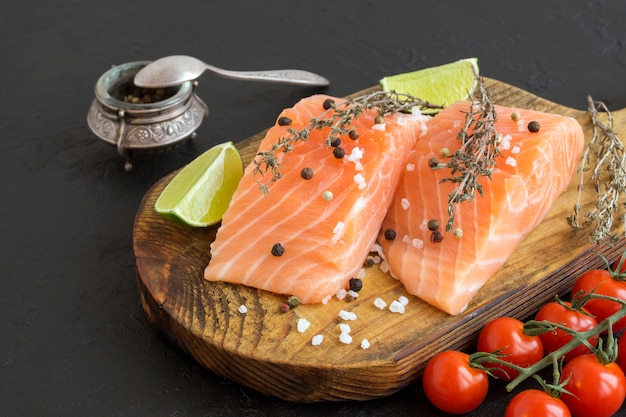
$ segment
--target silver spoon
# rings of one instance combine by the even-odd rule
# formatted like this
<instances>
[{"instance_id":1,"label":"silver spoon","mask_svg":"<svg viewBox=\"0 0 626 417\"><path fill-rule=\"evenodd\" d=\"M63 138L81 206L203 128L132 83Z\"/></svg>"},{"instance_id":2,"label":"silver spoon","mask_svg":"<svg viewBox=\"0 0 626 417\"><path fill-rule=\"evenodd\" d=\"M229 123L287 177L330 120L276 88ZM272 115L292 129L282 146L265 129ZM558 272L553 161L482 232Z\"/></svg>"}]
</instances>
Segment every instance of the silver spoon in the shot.
<instances>
[{"instance_id":1,"label":"silver spoon","mask_svg":"<svg viewBox=\"0 0 626 417\"><path fill-rule=\"evenodd\" d=\"M233 79L270 82L312 86L329 86L329 81L322 76L306 71L290 69L261 71L234 71L221 69L203 62L191 56L177 55L161 58L145 66L135 75L134 82L138 87L152 88L167 87L181 84L187 81L196 80L206 69L220 76Z\"/></svg>"}]
</instances>

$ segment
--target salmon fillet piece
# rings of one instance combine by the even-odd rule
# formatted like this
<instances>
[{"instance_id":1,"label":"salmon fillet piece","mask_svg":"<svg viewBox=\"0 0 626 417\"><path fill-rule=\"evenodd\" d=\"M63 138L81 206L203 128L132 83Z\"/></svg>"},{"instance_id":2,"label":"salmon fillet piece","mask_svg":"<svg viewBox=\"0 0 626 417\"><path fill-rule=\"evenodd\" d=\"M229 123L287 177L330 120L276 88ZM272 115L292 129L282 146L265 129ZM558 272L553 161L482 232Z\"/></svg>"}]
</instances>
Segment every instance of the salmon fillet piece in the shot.
<instances>
[{"instance_id":1,"label":"salmon fillet piece","mask_svg":"<svg viewBox=\"0 0 626 417\"><path fill-rule=\"evenodd\" d=\"M319 303L349 286L349 280L358 274L378 235L382 221L390 204L408 154L431 117L415 114L397 114L385 116L385 124L375 124L376 110L368 110L352 123L359 137L355 140L343 135L340 146L345 150L345 157L338 159L326 142L328 129L312 130L308 140L296 143L291 152L275 154L281 165L281 178L268 184L268 193L259 190L254 163L249 164L211 245L211 258L204 274L205 279L240 284L276 293L297 296L301 303ZM267 150L288 134L288 129L301 130L314 117L328 117L322 105L329 98L340 104L345 100L324 95L315 95L299 101L293 108L285 109L261 142L259 152ZM285 249L281 256L272 255L272 247L278 243ZM314 176L307 180L300 175L303 168L311 168ZM323 198L324 191L330 191L334 197L329 200ZM287 117L292 124L281 125L282 117Z\"/></svg>"},{"instance_id":2,"label":"salmon fillet piece","mask_svg":"<svg viewBox=\"0 0 626 417\"><path fill-rule=\"evenodd\" d=\"M442 111L429 123L427 133L410 153L392 203L383 224L379 238L384 257L392 275L400 280L409 293L454 316L464 311L475 294L496 271L500 269L526 235L542 221L558 196L566 190L577 168L584 147L584 136L580 124L573 118L522 109L496 106L498 117L495 126L497 132L502 135L501 153L491 179L482 176L483 198L477 193L473 200L455 204L455 227L462 229L462 237L457 237L444 230L448 219L448 197L455 185L450 182L440 183L442 179L451 176L450 169L431 169L428 164L429 158L436 157L446 162L440 155L440 150L445 147L452 153L461 147L457 135L470 108L468 101L453 104ZM431 232L426 225L430 219L436 219L441 225L443 241L431 244ZM526 127L531 120L539 122L540 131L533 133ZM386 240L383 233L387 228L397 232L394 240ZM512 121L510 114L517 111L521 116L520 121Z\"/></svg>"}]
</instances>

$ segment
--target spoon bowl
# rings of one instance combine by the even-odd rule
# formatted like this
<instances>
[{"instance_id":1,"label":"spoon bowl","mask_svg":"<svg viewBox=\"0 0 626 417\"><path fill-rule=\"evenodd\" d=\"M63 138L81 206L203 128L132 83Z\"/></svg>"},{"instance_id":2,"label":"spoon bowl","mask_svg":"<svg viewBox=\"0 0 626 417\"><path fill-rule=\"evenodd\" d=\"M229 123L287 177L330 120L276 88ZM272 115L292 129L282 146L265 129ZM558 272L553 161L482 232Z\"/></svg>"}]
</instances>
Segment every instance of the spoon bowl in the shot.
<instances>
[{"instance_id":1,"label":"spoon bowl","mask_svg":"<svg viewBox=\"0 0 626 417\"><path fill-rule=\"evenodd\" d=\"M309 86L328 86L329 82L325 77L306 71L293 69L258 71L234 71L222 69L206 63L194 57L182 55L175 55L158 59L142 68L135 76L134 83L139 87L152 88L169 87L181 84L187 81L195 80L207 70L226 78L242 80L270 82Z\"/></svg>"}]
</instances>

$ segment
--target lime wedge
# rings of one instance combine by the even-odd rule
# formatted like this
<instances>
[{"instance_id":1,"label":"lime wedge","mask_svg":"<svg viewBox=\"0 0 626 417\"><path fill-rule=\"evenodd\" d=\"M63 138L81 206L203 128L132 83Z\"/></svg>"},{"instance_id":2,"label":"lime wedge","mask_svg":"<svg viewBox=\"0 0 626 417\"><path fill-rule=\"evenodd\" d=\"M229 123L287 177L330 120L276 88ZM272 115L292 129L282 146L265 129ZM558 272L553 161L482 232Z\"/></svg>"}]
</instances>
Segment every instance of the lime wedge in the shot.
<instances>
[{"instance_id":1,"label":"lime wedge","mask_svg":"<svg viewBox=\"0 0 626 417\"><path fill-rule=\"evenodd\" d=\"M181 221L189 226L202 227L208 226L218 223L227 209L244 171L242 159L236 148L232 142L226 142L213 147L196 158L178 172L162 192L155 203L156 212L168 218Z\"/></svg>"},{"instance_id":2,"label":"lime wedge","mask_svg":"<svg viewBox=\"0 0 626 417\"><path fill-rule=\"evenodd\" d=\"M466 100L473 92L477 84L476 76L479 72L477 58L466 58L451 63L407 73L384 77L379 83L384 91L394 91L398 93L406 93L434 104L446 106L460 100Z\"/></svg>"}]
</instances>

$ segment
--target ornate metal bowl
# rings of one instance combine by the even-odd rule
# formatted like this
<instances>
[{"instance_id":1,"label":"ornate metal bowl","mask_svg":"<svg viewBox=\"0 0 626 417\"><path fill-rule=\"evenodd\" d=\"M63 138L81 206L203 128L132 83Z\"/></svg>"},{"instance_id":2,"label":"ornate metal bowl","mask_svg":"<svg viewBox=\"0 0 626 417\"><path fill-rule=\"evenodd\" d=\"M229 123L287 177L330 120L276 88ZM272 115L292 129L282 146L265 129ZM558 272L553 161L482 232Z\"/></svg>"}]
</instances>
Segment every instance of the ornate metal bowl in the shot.
<instances>
[{"instance_id":1,"label":"ornate metal bowl","mask_svg":"<svg viewBox=\"0 0 626 417\"><path fill-rule=\"evenodd\" d=\"M92 103L87 116L87 123L94 134L99 138L116 147L119 154L125 158L125 168L128 172L133 168L130 159L132 152L157 150L171 147L189 138L195 137L195 132L208 115L208 109L205 103L194 93L197 83L189 81L177 86L163 89L140 89L134 85L133 80L136 73L151 61L138 61L115 66L101 76L95 85L95 98Z\"/></svg>"}]
</instances>

